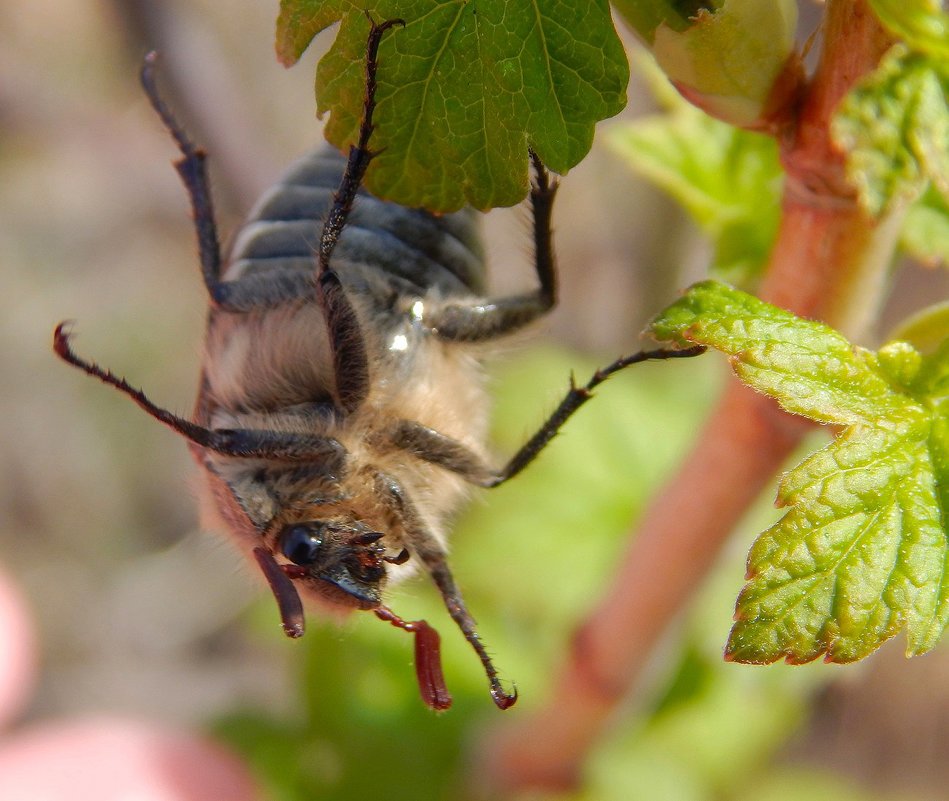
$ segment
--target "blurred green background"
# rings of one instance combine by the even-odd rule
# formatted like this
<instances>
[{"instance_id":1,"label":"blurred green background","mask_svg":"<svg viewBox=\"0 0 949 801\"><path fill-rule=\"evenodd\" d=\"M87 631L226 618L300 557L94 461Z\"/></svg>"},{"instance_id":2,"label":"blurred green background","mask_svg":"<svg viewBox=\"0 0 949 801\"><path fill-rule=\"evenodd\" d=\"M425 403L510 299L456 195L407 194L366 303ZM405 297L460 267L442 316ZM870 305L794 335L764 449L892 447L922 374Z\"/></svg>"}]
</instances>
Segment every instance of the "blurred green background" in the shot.
<instances>
[{"instance_id":1,"label":"blurred green background","mask_svg":"<svg viewBox=\"0 0 949 801\"><path fill-rule=\"evenodd\" d=\"M422 579L397 589L389 605L406 618L425 617L442 632L446 679L457 702L451 712L435 716L417 699L410 638L364 614L339 625L315 621L300 643L281 637L271 597L225 542L198 530L192 466L183 443L119 396L58 362L50 352L51 329L60 319L76 319L76 348L143 387L166 407L187 413L195 390L205 305L184 192L169 164L175 150L138 89L136 72L145 49L159 47L170 102L209 151L223 231L232 231L256 195L319 137L311 91L316 52L289 73L275 63L271 41L276 2L108 2L101 0L5 0L0 6L0 339L3 470L0 486L0 556L31 601L41 636L42 675L29 718L111 712L211 729L252 761L273 799L464 799L476 785L471 756L495 726L542 703L570 632L601 591L642 507L686 450L725 375L720 359L639 367L610 381L531 469L506 487L476 496L453 534L453 567L504 677L517 682L520 704L504 715L491 704L478 663L449 622L433 589ZM628 703L588 763L576 800L653 799L680 801L941 799L949 782L949 660L944 650L907 663L898 640L858 667L726 666L720 657L749 542L777 514L764 497L683 619L673 621L639 694ZM637 347L645 318L703 272L709 250L680 212L596 144L592 156L566 178L554 217L565 299L551 319L497 359L491 373L497 397L495 447L509 454L559 399L571 369L582 379L598 364ZM501 211L486 219L493 287L502 292L531 284L525 211ZM896 281L883 325L948 287L944 276L909 266ZM653 110L645 89L634 84L627 118Z\"/></svg>"}]
</instances>

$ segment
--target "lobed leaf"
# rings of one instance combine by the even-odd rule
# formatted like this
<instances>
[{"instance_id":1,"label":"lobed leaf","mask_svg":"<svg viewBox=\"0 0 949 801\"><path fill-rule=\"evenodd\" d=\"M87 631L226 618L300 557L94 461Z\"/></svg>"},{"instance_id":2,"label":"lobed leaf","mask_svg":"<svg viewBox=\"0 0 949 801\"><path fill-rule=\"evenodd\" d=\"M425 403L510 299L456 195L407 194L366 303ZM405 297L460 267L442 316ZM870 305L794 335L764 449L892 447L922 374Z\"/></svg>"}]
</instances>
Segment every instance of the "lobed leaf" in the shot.
<instances>
[{"instance_id":1,"label":"lobed leaf","mask_svg":"<svg viewBox=\"0 0 949 801\"><path fill-rule=\"evenodd\" d=\"M910 202L921 195L930 180L944 195L949 193L949 71L946 60L911 51L904 45L895 45L882 60L878 68L858 84L843 100L832 123L832 135L837 145L847 152L847 176L858 191L861 203L873 215L878 216Z\"/></svg>"},{"instance_id":2,"label":"lobed leaf","mask_svg":"<svg viewBox=\"0 0 949 801\"><path fill-rule=\"evenodd\" d=\"M377 20L403 18L407 25L388 34L381 46L373 148L381 151L371 166L365 182L375 194L408 205L449 212L467 204L480 208L511 205L523 199L528 187L528 148L532 148L551 169L562 174L580 161L591 146L595 121L616 115L624 106L629 64L612 23L607 0L578 3L547 0L375 0L360 6L348 0L282 0L277 29L277 51L284 63L293 64L317 33L338 20L342 22L332 48L318 65L316 87L319 113L331 112L325 136L341 150L355 139L364 101L364 58L368 24L364 8Z\"/></svg>"},{"instance_id":3,"label":"lobed leaf","mask_svg":"<svg viewBox=\"0 0 949 801\"><path fill-rule=\"evenodd\" d=\"M931 649L949 622L949 553L945 531L949 494L949 331L943 331L942 345L924 356L906 342L892 343L876 353L853 346L827 325L802 319L724 285L706 281L695 286L654 321L651 332L658 338L701 343L728 353L733 369L745 383L775 398L788 411L842 427L832 442L789 471L780 482L777 503L789 511L756 541L748 557L747 582L737 601L735 622L726 650L726 658L750 663L807 662L823 654L828 661L849 662L865 656L904 627L911 655Z\"/></svg>"}]
</instances>

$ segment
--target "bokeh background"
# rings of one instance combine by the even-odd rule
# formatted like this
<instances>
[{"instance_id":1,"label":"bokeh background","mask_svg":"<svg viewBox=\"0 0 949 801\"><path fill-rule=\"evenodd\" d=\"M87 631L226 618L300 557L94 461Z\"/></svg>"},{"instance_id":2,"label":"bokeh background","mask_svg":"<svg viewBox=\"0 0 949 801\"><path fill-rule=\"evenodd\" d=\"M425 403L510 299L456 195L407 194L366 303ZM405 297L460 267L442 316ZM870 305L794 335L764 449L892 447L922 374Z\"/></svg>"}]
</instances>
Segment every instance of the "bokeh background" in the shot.
<instances>
[{"instance_id":1,"label":"bokeh background","mask_svg":"<svg viewBox=\"0 0 949 801\"><path fill-rule=\"evenodd\" d=\"M159 48L167 97L197 141L208 148L222 232L233 231L254 199L292 160L321 139L312 96L313 72L325 35L290 72L277 65L271 44L276 1L1 0L0 8L0 558L28 599L38 632L40 670L32 700L17 724L108 713L211 731L250 761L271 798L463 799L472 789L471 756L499 722L477 664L424 580L399 589L389 604L405 617L425 617L443 631L446 677L457 702L450 714L434 716L417 700L409 637L359 614L342 625L313 623L301 643L282 638L270 596L223 540L198 530L192 466L184 443L115 393L55 360L49 347L55 323L74 318L77 349L145 388L157 403L186 414L194 395L205 309L186 197L170 164L176 150L138 88L137 72L145 50ZM687 615L674 622L646 680L591 759L576 799L668 799L672 801L815 798L875 801L941 799L949 782L949 659L944 648L926 657L904 661L900 637L861 665L754 668L723 664L720 657L749 542L777 514L763 497ZM453 565L501 669L522 691L517 713L540 703L574 624L592 604L643 505L681 457L725 375L720 359L642 369L611 381L530 471L507 487L476 497L456 528ZM554 216L564 295L558 311L491 368L497 399L495 446L508 454L559 399L571 369L582 377L598 363L637 348L644 320L703 272L709 254L701 238L673 203L629 173L601 144L565 179ZM509 291L532 283L525 211L492 211L485 224L494 288ZM908 264L897 275L880 330L927 300L949 295L945 275ZM652 111L651 98L634 75L626 118Z\"/></svg>"}]
</instances>

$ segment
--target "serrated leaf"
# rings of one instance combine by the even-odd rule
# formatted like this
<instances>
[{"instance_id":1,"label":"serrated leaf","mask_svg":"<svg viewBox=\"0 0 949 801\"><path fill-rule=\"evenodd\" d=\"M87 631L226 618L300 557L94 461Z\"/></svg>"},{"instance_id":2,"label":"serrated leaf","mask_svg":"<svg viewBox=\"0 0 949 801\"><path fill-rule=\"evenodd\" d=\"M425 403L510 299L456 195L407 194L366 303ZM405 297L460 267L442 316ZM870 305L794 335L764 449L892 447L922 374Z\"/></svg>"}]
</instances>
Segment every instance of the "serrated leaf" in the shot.
<instances>
[{"instance_id":1,"label":"serrated leaf","mask_svg":"<svg viewBox=\"0 0 949 801\"><path fill-rule=\"evenodd\" d=\"M733 369L746 384L775 398L788 411L842 427L832 442L789 471L780 482L777 503L790 508L781 520L758 538L749 555L746 585L740 594L725 656L738 662L767 663L780 659L799 664L823 655L830 661L847 662L862 658L905 627L910 655L931 649L949 622L949 550L945 531L949 492L949 331L944 332L943 345L925 356L905 342L892 343L876 353L854 346L827 325L802 319L715 281L696 285L654 321L651 332L658 338L705 344L728 353Z\"/></svg>"},{"instance_id":2,"label":"serrated leaf","mask_svg":"<svg viewBox=\"0 0 949 801\"><path fill-rule=\"evenodd\" d=\"M595 121L616 115L624 106L629 64L612 23L607 0L566 4L555 0L383 0L356 5L349 0L282 0L278 28L278 54L291 64L320 30L341 19L336 41L318 66L316 85L319 113L331 112L325 136L341 149L354 141L363 106L365 46L368 26L364 8L377 20L401 17L407 25L388 34L381 47L373 148L382 151L373 161L365 182L374 193L406 205L451 212L466 204L481 208L511 205L524 198L528 187L527 152L530 146L553 171L564 173L580 161L591 146Z\"/></svg>"},{"instance_id":3,"label":"serrated leaf","mask_svg":"<svg viewBox=\"0 0 949 801\"><path fill-rule=\"evenodd\" d=\"M949 193L949 71L946 60L933 58L910 50L903 45L895 45L883 59L878 68L860 82L842 101L832 123L832 136L837 145L847 152L847 176L858 191L861 204L875 217L917 199L931 180L943 194Z\"/></svg>"},{"instance_id":4,"label":"serrated leaf","mask_svg":"<svg viewBox=\"0 0 949 801\"><path fill-rule=\"evenodd\" d=\"M764 265L777 231L782 178L777 145L773 138L741 130L712 118L677 96L670 96L660 85L659 90L668 108L668 112L611 128L607 135L608 143L632 169L668 193L683 206L703 232L711 238L715 249L713 268L730 281L745 286L752 282ZM669 86L653 64L644 68L654 89L659 80Z\"/></svg>"}]
</instances>

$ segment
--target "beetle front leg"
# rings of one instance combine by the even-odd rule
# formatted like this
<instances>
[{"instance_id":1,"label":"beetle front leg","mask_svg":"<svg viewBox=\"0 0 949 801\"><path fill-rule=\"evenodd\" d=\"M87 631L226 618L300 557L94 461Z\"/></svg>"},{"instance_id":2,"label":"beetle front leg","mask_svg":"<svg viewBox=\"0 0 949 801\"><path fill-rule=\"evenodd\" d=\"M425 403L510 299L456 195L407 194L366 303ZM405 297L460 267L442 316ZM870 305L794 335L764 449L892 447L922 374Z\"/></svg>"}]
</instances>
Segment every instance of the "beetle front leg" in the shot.
<instances>
[{"instance_id":1,"label":"beetle front leg","mask_svg":"<svg viewBox=\"0 0 949 801\"><path fill-rule=\"evenodd\" d=\"M319 246L316 288L318 301L324 312L333 355L336 384L336 404L344 411L350 412L359 407L369 391L369 364L365 339L356 314L338 275L330 265L330 260L351 211L354 200L373 155L369 148L369 140L372 135L379 47L383 33L397 24L404 26L404 20L393 19L378 25L370 19L371 28L367 44L365 101L357 144L350 146L347 164L332 206L323 227Z\"/></svg>"},{"instance_id":2,"label":"beetle front leg","mask_svg":"<svg viewBox=\"0 0 949 801\"><path fill-rule=\"evenodd\" d=\"M122 392L152 417L169 427L193 443L221 455L242 458L261 458L288 461L320 461L325 464L343 466L347 452L338 441L329 437L263 429L214 429L205 427L174 414L152 402L142 390L131 385L124 379L92 362L77 355L72 349L66 323L60 323L55 330L53 347L56 354L66 362Z\"/></svg>"},{"instance_id":3,"label":"beetle front leg","mask_svg":"<svg viewBox=\"0 0 949 801\"><path fill-rule=\"evenodd\" d=\"M476 622L467 608L460 590L457 586L447 562L444 549L432 534L399 483L392 477L376 471L374 478L379 496L386 499L401 523L406 536L406 544L411 553L425 565L437 587L449 614L478 656L489 682L490 692L496 706L503 710L513 705L517 699L517 692L508 693L504 691L498 673L477 630Z\"/></svg>"}]
</instances>

